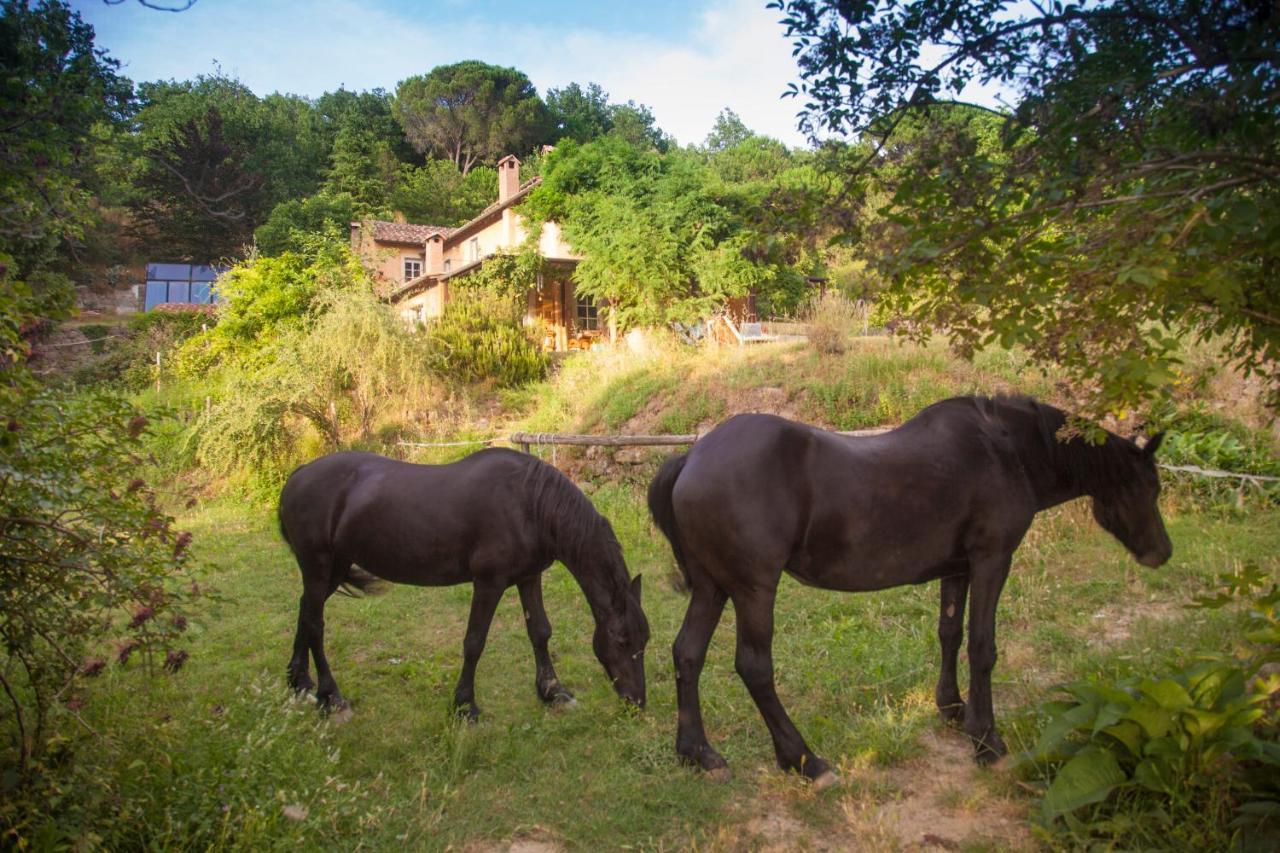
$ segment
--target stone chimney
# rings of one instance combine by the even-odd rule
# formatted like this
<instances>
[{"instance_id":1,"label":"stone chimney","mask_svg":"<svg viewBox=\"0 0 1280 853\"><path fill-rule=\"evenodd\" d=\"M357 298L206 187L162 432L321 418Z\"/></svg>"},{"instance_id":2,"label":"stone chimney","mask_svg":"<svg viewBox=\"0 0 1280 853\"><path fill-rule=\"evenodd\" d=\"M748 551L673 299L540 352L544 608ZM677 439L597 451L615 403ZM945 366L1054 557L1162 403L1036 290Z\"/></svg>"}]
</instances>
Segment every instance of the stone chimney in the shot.
<instances>
[{"instance_id":1,"label":"stone chimney","mask_svg":"<svg viewBox=\"0 0 1280 853\"><path fill-rule=\"evenodd\" d=\"M520 161L513 155L508 155L500 160L497 165L498 175L498 202L504 202L516 194L520 186Z\"/></svg>"},{"instance_id":2,"label":"stone chimney","mask_svg":"<svg viewBox=\"0 0 1280 853\"><path fill-rule=\"evenodd\" d=\"M441 233L434 233L425 242L425 251L424 274L439 274L443 272L443 248L444 238Z\"/></svg>"}]
</instances>

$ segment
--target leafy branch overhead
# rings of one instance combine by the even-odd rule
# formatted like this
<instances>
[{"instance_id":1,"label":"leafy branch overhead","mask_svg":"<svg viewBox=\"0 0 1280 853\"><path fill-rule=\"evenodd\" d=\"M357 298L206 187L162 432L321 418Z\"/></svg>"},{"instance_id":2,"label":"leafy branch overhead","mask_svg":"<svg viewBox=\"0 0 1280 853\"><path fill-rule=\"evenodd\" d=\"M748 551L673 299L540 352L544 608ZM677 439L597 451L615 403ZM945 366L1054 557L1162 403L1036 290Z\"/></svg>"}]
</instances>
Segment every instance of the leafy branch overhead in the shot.
<instances>
[{"instance_id":1,"label":"leafy branch overhead","mask_svg":"<svg viewBox=\"0 0 1280 853\"><path fill-rule=\"evenodd\" d=\"M792 91L804 101L803 124L811 133L838 131L858 133L861 143L849 167L858 175L845 199L858 198L880 166L897 162L897 176L881 185L882 203L851 217L845 236L870 239L893 283L894 306L921 324L943 328L964 351L994 343L1026 346L1040 361L1062 363L1085 391L1096 412L1126 408L1171 387L1178 378L1177 341L1188 334L1213 341L1243 367L1266 378L1273 406L1280 406L1280 292L1274 285L1280 248L1280 113L1280 15L1273 4L1176 0L1027 4L989 0L854 3L776 2L794 44L803 82ZM999 85L1018 106L1000 114L954 104L971 83ZM894 140L904 133L914 140L905 151L893 152Z\"/></svg>"}]
</instances>

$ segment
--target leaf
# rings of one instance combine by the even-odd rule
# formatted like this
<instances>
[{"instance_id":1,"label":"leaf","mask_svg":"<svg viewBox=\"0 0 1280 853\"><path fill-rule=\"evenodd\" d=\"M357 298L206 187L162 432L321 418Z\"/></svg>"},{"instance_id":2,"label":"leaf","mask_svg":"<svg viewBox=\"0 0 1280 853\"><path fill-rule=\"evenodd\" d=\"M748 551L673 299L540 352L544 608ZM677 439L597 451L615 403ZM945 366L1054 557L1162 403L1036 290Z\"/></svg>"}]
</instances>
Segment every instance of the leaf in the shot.
<instances>
[{"instance_id":1,"label":"leaf","mask_svg":"<svg viewBox=\"0 0 1280 853\"><path fill-rule=\"evenodd\" d=\"M1165 678L1158 681L1145 681L1139 685L1140 692L1157 702L1160 707L1170 710L1180 710L1194 704L1191 697L1183 686L1170 678Z\"/></svg>"},{"instance_id":2,"label":"leaf","mask_svg":"<svg viewBox=\"0 0 1280 853\"><path fill-rule=\"evenodd\" d=\"M1052 718L1046 726L1033 752L1036 756L1044 757L1053 753L1072 732L1091 728L1098 707L1090 704L1082 704L1071 707Z\"/></svg>"},{"instance_id":3,"label":"leaf","mask_svg":"<svg viewBox=\"0 0 1280 853\"><path fill-rule=\"evenodd\" d=\"M1072 811L1086 805L1104 800L1116 787L1127 782L1127 777L1112 753L1100 747L1090 747L1080 752L1062 767L1050 786L1042 803L1042 812L1050 818Z\"/></svg>"}]
</instances>

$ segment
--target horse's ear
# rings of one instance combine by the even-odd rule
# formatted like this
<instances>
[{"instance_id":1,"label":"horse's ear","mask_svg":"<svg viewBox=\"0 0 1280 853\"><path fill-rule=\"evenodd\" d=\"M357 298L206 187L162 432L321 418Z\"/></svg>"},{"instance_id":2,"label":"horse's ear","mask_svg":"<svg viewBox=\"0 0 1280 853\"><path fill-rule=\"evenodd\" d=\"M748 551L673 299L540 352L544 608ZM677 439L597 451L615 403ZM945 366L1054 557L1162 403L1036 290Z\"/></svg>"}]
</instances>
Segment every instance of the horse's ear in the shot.
<instances>
[{"instance_id":1,"label":"horse's ear","mask_svg":"<svg viewBox=\"0 0 1280 853\"><path fill-rule=\"evenodd\" d=\"M642 584L642 576L638 573L632 580L630 586L632 594L638 603L641 600Z\"/></svg>"},{"instance_id":2,"label":"horse's ear","mask_svg":"<svg viewBox=\"0 0 1280 853\"><path fill-rule=\"evenodd\" d=\"M1150 437L1143 447L1143 452L1148 458L1152 458L1160 445L1166 433L1162 431Z\"/></svg>"}]
</instances>

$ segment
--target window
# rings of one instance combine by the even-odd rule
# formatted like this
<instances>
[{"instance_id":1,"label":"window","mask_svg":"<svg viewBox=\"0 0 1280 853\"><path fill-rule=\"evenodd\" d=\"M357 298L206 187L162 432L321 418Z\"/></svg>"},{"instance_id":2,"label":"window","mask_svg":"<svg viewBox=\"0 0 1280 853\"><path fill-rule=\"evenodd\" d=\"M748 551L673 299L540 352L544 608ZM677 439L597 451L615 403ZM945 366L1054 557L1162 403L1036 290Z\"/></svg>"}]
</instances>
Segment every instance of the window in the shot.
<instances>
[{"instance_id":1,"label":"window","mask_svg":"<svg viewBox=\"0 0 1280 853\"><path fill-rule=\"evenodd\" d=\"M422 275L422 261L420 258L406 257L404 260L404 281L407 282L417 278Z\"/></svg>"},{"instance_id":2,"label":"window","mask_svg":"<svg viewBox=\"0 0 1280 853\"><path fill-rule=\"evenodd\" d=\"M476 261L480 259L480 246L478 238L472 238L469 243L469 261Z\"/></svg>"},{"instance_id":3,"label":"window","mask_svg":"<svg viewBox=\"0 0 1280 853\"><path fill-rule=\"evenodd\" d=\"M452 263L452 259L446 259L443 263L443 271L448 273L451 269Z\"/></svg>"},{"instance_id":4,"label":"window","mask_svg":"<svg viewBox=\"0 0 1280 853\"><path fill-rule=\"evenodd\" d=\"M593 298L585 295L576 296L575 325L579 331L598 331L600 327L598 308Z\"/></svg>"}]
</instances>

